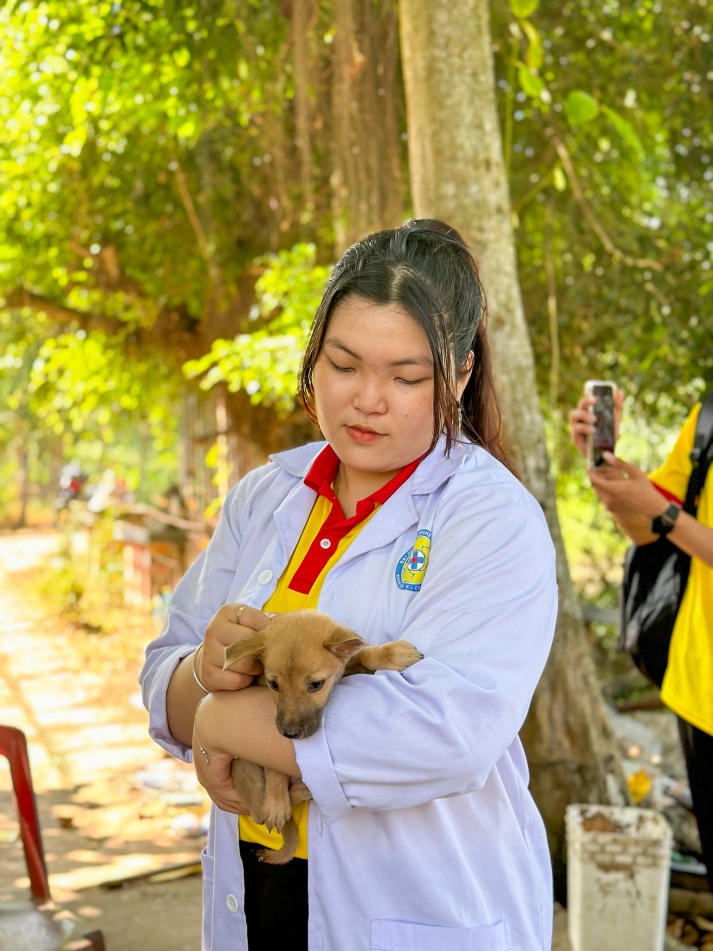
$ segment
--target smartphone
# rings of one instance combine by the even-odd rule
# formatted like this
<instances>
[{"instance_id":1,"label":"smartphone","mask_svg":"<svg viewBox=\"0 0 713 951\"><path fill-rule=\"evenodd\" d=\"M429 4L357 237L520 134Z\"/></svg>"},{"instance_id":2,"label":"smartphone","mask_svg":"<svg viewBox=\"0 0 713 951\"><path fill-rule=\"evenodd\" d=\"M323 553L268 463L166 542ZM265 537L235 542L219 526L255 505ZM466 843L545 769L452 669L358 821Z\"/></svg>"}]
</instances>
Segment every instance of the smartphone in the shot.
<instances>
[{"instance_id":1,"label":"smartphone","mask_svg":"<svg viewBox=\"0 0 713 951\"><path fill-rule=\"evenodd\" d=\"M611 381L595 380L587 380L584 389L586 395L595 397L596 401L590 409L596 415L595 431L588 439L588 456L591 467L604 465L603 453L607 451L613 452L615 443L614 406L615 384Z\"/></svg>"}]
</instances>

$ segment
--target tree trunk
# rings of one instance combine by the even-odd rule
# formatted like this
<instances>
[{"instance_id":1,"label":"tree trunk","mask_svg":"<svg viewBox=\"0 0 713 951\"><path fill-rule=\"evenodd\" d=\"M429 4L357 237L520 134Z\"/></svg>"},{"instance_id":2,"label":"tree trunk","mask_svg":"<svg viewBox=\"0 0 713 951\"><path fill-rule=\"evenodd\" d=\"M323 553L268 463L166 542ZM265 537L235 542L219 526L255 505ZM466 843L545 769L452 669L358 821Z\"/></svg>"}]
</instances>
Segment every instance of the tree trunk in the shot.
<instances>
[{"instance_id":1,"label":"tree trunk","mask_svg":"<svg viewBox=\"0 0 713 951\"><path fill-rule=\"evenodd\" d=\"M568 802L623 800L623 782L619 758L584 637L584 628L571 585L558 520L535 381L534 362L520 293L509 196L496 103L487 0L400 0L401 51L406 91L412 194L416 216L442 218L455 226L469 242L479 263L488 301L490 338L507 443L524 481L543 506L557 550L560 591L560 610L554 646L523 732L531 768L531 788L546 821L558 888L563 879L564 811Z\"/></svg>"},{"instance_id":2,"label":"tree trunk","mask_svg":"<svg viewBox=\"0 0 713 951\"><path fill-rule=\"evenodd\" d=\"M332 168L331 185L336 248L338 253L369 231L398 224L402 218L403 192L401 169L396 75L398 59L397 17L394 0L387 0L376 7L368 0L336 0L334 7L334 52L332 62Z\"/></svg>"}]
</instances>

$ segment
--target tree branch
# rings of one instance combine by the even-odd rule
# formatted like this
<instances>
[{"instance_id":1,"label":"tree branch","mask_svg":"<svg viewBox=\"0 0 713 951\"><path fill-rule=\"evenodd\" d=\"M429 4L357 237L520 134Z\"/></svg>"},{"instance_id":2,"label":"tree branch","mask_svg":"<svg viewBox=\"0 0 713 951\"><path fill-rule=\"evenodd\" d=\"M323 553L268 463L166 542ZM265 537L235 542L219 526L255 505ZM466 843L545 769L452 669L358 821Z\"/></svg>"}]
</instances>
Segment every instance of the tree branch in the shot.
<instances>
[{"instance_id":1,"label":"tree branch","mask_svg":"<svg viewBox=\"0 0 713 951\"><path fill-rule=\"evenodd\" d=\"M662 272L664 266L661 262L647 258L636 258L622 252L614 243L591 209L586 199L567 149L561 141L555 138L554 142L555 148L569 180L574 198L592 229L609 255L627 265L644 269L651 269Z\"/></svg>"}]
</instances>

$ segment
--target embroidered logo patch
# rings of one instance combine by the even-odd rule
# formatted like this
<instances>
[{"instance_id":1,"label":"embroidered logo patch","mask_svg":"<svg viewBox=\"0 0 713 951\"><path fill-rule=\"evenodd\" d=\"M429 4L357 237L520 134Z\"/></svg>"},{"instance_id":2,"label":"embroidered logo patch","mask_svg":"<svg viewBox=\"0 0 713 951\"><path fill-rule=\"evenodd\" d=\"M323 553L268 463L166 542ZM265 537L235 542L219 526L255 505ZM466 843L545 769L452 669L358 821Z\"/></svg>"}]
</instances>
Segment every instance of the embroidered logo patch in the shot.
<instances>
[{"instance_id":1,"label":"embroidered logo patch","mask_svg":"<svg viewBox=\"0 0 713 951\"><path fill-rule=\"evenodd\" d=\"M430 549L431 532L423 528L418 533L416 540L412 548L401 557L396 567L395 575L397 586L402 589L413 591L420 590L428 564Z\"/></svg>"}]
</instances>

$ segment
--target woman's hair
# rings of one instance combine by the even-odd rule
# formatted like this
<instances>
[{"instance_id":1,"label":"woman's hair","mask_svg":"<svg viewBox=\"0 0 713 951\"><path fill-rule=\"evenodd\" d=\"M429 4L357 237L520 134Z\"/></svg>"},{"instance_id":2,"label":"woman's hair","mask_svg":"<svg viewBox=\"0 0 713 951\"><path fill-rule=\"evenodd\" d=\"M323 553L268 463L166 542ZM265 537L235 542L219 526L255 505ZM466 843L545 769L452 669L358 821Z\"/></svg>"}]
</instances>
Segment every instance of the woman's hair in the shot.
<instances>
[{"instance_id":1,"label":"woman's hair","mask_svg":"<svg viewBox=\"0 0 713 951\"><path fill-rule=\"evenodd\" d=\"M438 219L409 220L399 227L371 234L349 248L334 268L313 322L298 384L298 395L309 417L316 422L313 380L314 365L321 350L331 316L338 303L355 294L381 305L398 304L421 326L428 339L434 362L434 426L431 450L444 432L447 453L461 433L509 465L500 441L500 416L494 390L490 352L485 329L486 303L476 264L460 234ZM472 371L459 405L454 386L468 364L470 350L473 354Z\"/></svg>"}]
</instances>

